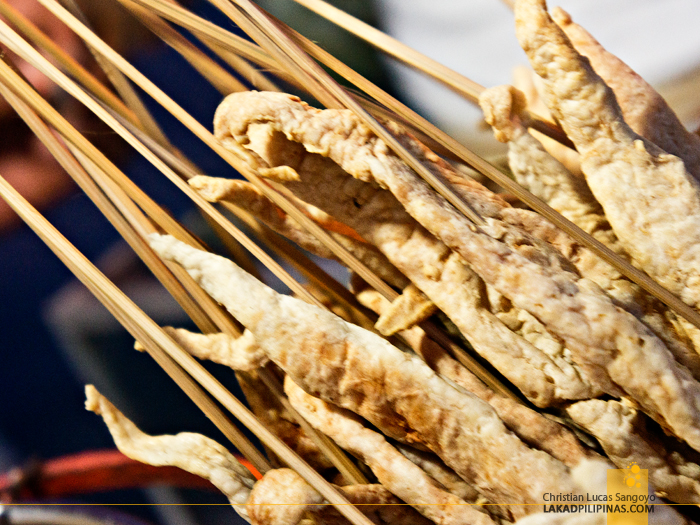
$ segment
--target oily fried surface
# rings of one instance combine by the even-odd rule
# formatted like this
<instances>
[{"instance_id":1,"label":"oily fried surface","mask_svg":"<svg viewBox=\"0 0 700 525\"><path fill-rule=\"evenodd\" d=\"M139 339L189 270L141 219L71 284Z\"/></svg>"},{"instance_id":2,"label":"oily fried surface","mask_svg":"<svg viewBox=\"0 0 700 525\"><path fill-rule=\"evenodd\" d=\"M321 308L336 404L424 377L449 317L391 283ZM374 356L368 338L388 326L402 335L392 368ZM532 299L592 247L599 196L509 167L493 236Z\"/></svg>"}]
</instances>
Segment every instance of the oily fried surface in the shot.
<instances>
[{"instance_id":1,"label":"oily fried surface","mask_svg":"<svg viewBox=\"0 0 700 525\"><path fill-rule=\"evenodd\" d=\"M564 33L549 17L544 0L521 0L516 3L516 34L533 67L547 85L548 105L581 154L582 168L591 190L602 207L616 235L628 253L649 274L691 306L697 305L700 298L700 197L695 179L687 172L682 160L666 153L654 144L636 134L623 120L622 113L613 93L575 49Z\"/></svg>"},{"instance_id":2,"label":"oily fried surface","mask_svg":"<svg viewBox=\"0 0 700 525\"><path fill-rule=\"evenodd\" d=\"M696 179L700 176L700 138L686 129L664 99L645 81L624 62L604 49L594 37L578 24L574 23L569 14L556 6L552 11L552 17L565 33L577 51L588 59L593 69L612 90L620 107L625 122L638 134L648 139L666 152L682 159L686 168Z\"/></svg>"},{"instance_id":3,"label":"oily fried surface","mask_svg":"<svg viewBox=\"0 0 700 525\"><path fill-rule=\"evenodd\" d=\"M271 359L308 393L365 417L388 436L427 446L460 475L471 482L489 500L496 501L540 503L541 495L549 490L569 490L571 483L565 466L544 452L532 450L509 432L489 405L468 393L456 389L440 378L419 359L405 354L377 335L350 324L328 312L290 297L277 294L227 260L192 248L171 237L153 235L150 244L162 258L178 262L214 298L223 304L250 331ZM511 507L510 511L515 516L536 510L536 505Z\"/></svg>"},{"instance_id":4,"label":"oily fried surface","mask_svg":"<svg viewBox=\"0 0 700 525\"><path fill-rule=\"evenodd\" d=\"M649 470L649 480L656 490L672 501L680 503L700 503L700 466L688 460L679 452L668 451L661 442L650 435L645 429L644 416L633 407L617 401L590 400L573 404L567 410L568 414L580 425L599 440L610 460L620 468L627 468L631 462L636 462Z\"/></svg>"},{"instance_id":5,"label":"oily fried surface","mask_svg":"<svg viewBox=\"0 0 700 525\"><path fill-rule=\"evenodd\" d=\"M340 446L359 458L368 465L381 484L398 497L414 507L426 517L439 525L470 523L477 525L493 525L494 523L487 515L446 490L420 468L405 457L380 434L365 427L357 416L350 412L334 406L308 394L287 377L285 381L285 390L291 403L311 425L328 436Z\"/></svg>"}]
</instances>

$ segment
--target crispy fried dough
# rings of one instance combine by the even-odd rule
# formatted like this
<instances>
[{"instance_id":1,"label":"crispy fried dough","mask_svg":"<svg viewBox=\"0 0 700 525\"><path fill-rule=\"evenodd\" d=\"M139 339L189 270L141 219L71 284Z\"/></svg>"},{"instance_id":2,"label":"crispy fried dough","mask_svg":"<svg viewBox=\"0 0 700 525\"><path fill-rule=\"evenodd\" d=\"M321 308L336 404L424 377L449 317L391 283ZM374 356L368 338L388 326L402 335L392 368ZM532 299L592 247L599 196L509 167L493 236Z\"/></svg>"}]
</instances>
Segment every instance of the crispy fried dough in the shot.
<instances>
[{"instance_id":1,"label":"crispy fried dough","mask_svg":"<svg viewBox=\"0 0 700 525\"><path fill-rule=\"evenodd\" d=\"M613 93L589 65L588 61L578 54L566 36L548 15L544 0L519 0L516 5L516 34L534 69L546 82L548 94L548 104L581 155L583 170L591 190L604 209L607 218L620 241L632 258L649 274L691 306L700 305L700 195L697 182L686 170L683 162L637 134L625 123Z\"/></svg>"},{"instance_id":2,"label":"crispy fried dough","mask_svg":"<svg viewBox=\"0 0 700 525\"><path fill-rule=\"evenodd\" d=\"M686 170L696 178L700 178L700 137L688 131L660 94L619 58L605 50L595 38L582 27L573 22L569 14L559 7L554 7L550 15L567 36L577 51L588 59L593 69L612 90L620 107L625 122L638 134L646 138L668 153L679 157L684 163Z\"/></svg>"},{"instance_id":3,"label":"crispy fried dough","mask_svg":"<svg viewBox=\"0 0 700 525\"><path fill-rule=\"evenodd\" d=\"M293 470L284 468L269 471L253 488L246 508L254 525L295 525L300 522L307 511L325 525L346 525L350 523L332 507L324 504L324 499ZM414 525L427 525L431 523L410 507L406 506L382 486L376 485L354 485L342 487L336 487L351 503L359 505L358 509L374 522L379 524Z\"/></svg>"},{"instance_id":4,"label":"crispy fried dough","mask_svg":"<svg viewBox=\"0 0 700 525\"><path fill-rule=\"evenodd\" d=\"M598 439L610 460L620 468L626 468L633 461L649 470L649 481L670 500L679 503L700 503L700 466L686 459L678 452L668 452L660 441L645 431L645 416L629 405L615 401L590 400L576 403L567 408L567 412L573 420Z\"/></svg>"},{"instance_id":5,"label":"crispy fried dough","mask_svg":"<svg viewBox=\"0 0 700 525\"><path fill-rule=\"evenodd\" d=\"M207 176L195 176L187 182L204 197L211 202L225 201L240 207L257 217L274 231L291 240L313 254L329 259L338 260L331 250L324 245L248 182ZM346 235L337 231L329 231L331 236L375 273L389 284L401 290L409 284L408 279L399 271L372 245L357 239L357 235ZM305 211L322 225L328 225L331 221L320 209L307 205ZM350 233L350 229L343 225L341 229ZM340 223L333 221L334 227Z\"/></svg>"},{"instance_id":6,"label":"crispy fried dough","mask_svg":"<svg viewBox=\"0 0 700 525\"><path fill-rule=\"evenodd\" d=\"M328 436L340 446L359 458L370 467L380 483L395 495L418 510L423 515L439 525L470 523L476 525L490 525L494 523L487 515L446 490L420 468L405 457L380 434L365 427L357 416L351 412L334 406L308 394L286 376L285 389L291 403L311 425Z\"/></svg>"},{"instance_id":7,"label":"crispy fried dough","mask_svg":"<svg viewBox=\"0 0 700 525\"><path fill-rule=\"evenodd\" d=\"M328 312L290 297L277 294L226 259L194 249L169 236L151 235L150 240L152 248L163 258L178 262L215 299L223 304L250 331L271 359L308 393L365 417L389 437L427 446L460 475L471 483L490 501L541 503L542 494L550 490L564 491L572 488L567 469L562 463L543 452L530 449L506 428L490 406L477 398L448 384L417 358L405 354L377 335L345 322ZM537 505L508 507L514 517L537 511Z\"/></svg>"},{"instance_id":8,"label":"crispy fried dough","mask_svg":"<svg viewBox=\"0 0 700 525\"><path fill-rule=\"evenodd\" d=\"M203 435L191 433L182 433L174 435L151 436L142 432L91 385L86 385L86 409L102 416L119 450L125 455L137 461L156 466L175 466L208 480L226 496L235 510L243 517L248 519L244 505L248 498L255 479L224 447Z\"/></svg>"},{"instance_id":9,"label":"crispy fried dough","mask_svg":"<svg viewBox=\"0 0 700 525\"><path fill-rule=\"evenodd\" d=\"M678 365L663 342L633 316L617 307L595 283L563 268L561 258L540 249L542 244L495 219L486 218L486 224L476 231L468 221L430 188L350 113L334 110L321 111L309 109L295 98L283 95L246 93L239 99L235 94L227 98L229 102L219 108L215 120L218 135L226 145L237 137L249 147L253 138L242 135L251 124L269 126L302 143L307 150L327 155L359 181L375 182L387 188L414 218L471 265L482 279L512 301L516 307L526 310L564 341L579 369L611 395L619 396L622 389L643 406L645 411L700 451L700 386L684 367ZM326 199L341 187L344 193L352 195L357 211L375 211L377 189L367 183L360 189L347 182L332 189L327 170L322 180L314 183L314 189ZM261 149L246 152L260 166L276 166L281 154L275 151ZM294 151L295 163L316 162L301 149L286 148ZM489 206L491 202L474 194L472 207ZM411 276L411 280L444 310L436 298ZM351 220L350 225L375 244L380 245ZM292 192L304 184L303 180L287 183ZM407 271L383 249L388 258L408 276ZM298 174L305 170L298 164L292 164ZM344 222L348 219L333 211L333 215Z\"/></svg>"},{"instance_id":10,"label":"crispy fried dough","mask_svg":"<svg viewBox=\"0 0 700 525\"><path fill-rule=\"evenodd\" d=\"M600 205L595 199L583 179L572 175L567 168L547 152L539 141L529 133L521 120L522 102L524 95L513 87L504 85L488 89L481 94L479 101L487 123L493 127L496 138L500 141L509 143L509 166L518 183L543 200L565 217L607 245L615 244L617 240L613 233Z\"/></svg>"},{"instance_id":11,"label":"crispy fried dough","mask_svg":"<svg viewBox=\"0 0 700 525\"><path fill-rule=\"evenodd\" d=\"M523 126L516 101L521 96L512 86L499 86L485 91L480 99L487 121L501 131L501 135L511 141L509 157L511 168L517 180L573 222L629 260L629 256L620 245L600 207L591 194L584 181L570 175L558 162L548 155ZM700 378L700 358L697 345L683 333L669 317L670 313L666 306L626 279L614 268L550 223L526 210L512 208L502 210L501 217L510 224L521 227L553 245L573 263L583 276L590 279L600 286L621 306L641 320L663 340L678 362L687 367L696 378Z\"/></svg>"},{"instance_id":12,"label":"crispy fried dough","mask_svg":"<svg viewBox=\"0 0 700 525\"><path fill-rule=\"evenodd\" d=\"M170 327L164 327L165 331L179 344L192 355L200 359L207 360L230 367L235 370L246 371L254 370L265 365L268 361L266 354L257 347L253 334L246 330L240 337L236 338L224 333L212 334L200 334L191 332L185 329L178 329Z\"/></svg>"},{"instance_id":13,"label":"crispy fried dough","mask_svg":"<svg viewBox=\"0 0 700 525\"><path fill-rule=\"evenodd\" d=\"M300 144L283 140L283 134L268 133L263 135L270 142L257 142L244 135L238 137L251 151L247 153L254 169L291 160L298 163L293 166L301 175L301 181L287 185L301 199L324 209L353 228L375 245L454 322L477 350L539 406L546 406L560 399L585 399L603 391L600 387L591 385L563 355L548 355L511 331L489 311L481 281L459 256L437 240L411 218L390 193L351 178L335 163L318 155L306 153ZM321 114L308 109L291 96L265 93L248 93L241 97L229 97L217 113L217 135L228 145L234 133L244 133L245 124L234 119L262 119L269 126L281 126L284 118L298 117L299 122L288 122L289 127L302 127L308 118ZM474 182L462 178L462 183L479 197L469 204L483 214L495 214L507 205L501 198ZM338 112L327 115L329 122L322 121L316 124L320 129L357 125L354 118ZM338 138L313 133L313 126L309 125L309 134L329 144ZM361 127L354 131L347 130L347 135L364 133ZM230 124L236 128L229 133L226 124ZM309 148L322 149L315 142Z\"/></svg>"},{"instance_id":14,"label":"crispy fried dough","mask_svg":"<svg viewBox=\"0 0 700 525\"><path fill-rule=\"evenodd\" d=\"M399 331L409 328L421 322L431 316L437 309L434 303L414 285L410 284L405 288L400 296L392 302L389 308L385 309L380 316L375 326L381 334L387 336L392 335Z\"/></svg>"},{"instance_id":15,"label":"crispy fried dough","mask_svg":"<svg viewBox=\"0 0 700 525\"><path fill-rule=\"evenodd\" d=\"M427 337L422 329L416 327L401 332L402 336L433 370L490 404L509 429L515 433L528 445L543 450L570 467L576 466L583 458L593 455L582 446L574 434L561 425L546 418L537 412L516 401L494 392L472 373L447 354L443 348ZM378 313L388 307L388 301L374 290L368 289L360 292L357 296L360 303Z\"/></svg>"}]
</instances>

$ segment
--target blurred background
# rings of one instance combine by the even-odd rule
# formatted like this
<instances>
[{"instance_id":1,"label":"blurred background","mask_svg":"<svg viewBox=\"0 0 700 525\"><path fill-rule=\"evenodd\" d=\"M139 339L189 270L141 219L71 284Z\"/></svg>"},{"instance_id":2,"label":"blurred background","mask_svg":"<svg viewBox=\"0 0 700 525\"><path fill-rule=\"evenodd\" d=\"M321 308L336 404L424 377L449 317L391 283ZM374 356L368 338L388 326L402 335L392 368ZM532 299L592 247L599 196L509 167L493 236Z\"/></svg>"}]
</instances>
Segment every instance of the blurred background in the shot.
<instances>
[{"instance_id":1,"label":"blurred background","mask_svg":"<svg viewBox=\"0 0 700 525\"><path fill-rule=\"evenodd\" d=\"M147 356L133 351L133 341L24 224L0 201L0 472L25 472L33 460L44 460L87 450L113 447L112 441L100 419L83 409L83 385L92 382L147 433L173 433L184 430L202 432L224 443L224 439ZM0 172L63 233L160 324L189 326L184 314L141 265L88 199L77 191L71 181L4 102L0 101ZM689 127L700 123L700 4L695 0L560 0L559 4L611 51L661 90ZM375 0L333 0L333 4L386 31L407 44L487 87L511 82L514 66L528 63L515 38L511 8L501 0ZM262 6L485 156L498 156L502 148L480 124L480 112L469 103L433 81L377 54L372 48L289 0L260 0ZM99 34L208 128L221 96L178 55L134 22L113 0L85 0L79 3ZM22 72L72 123L110 156L139 186L210 245L222 249L188 199L88 113L35 71L19 63ZM235 176L232 170L182 128L166 112L143 97L172 143L210 175ZM33 0L7 0L98 76L99 68L76 36ZM224 507L185 508L161 506L128 510L152 522L186 524L234 520L234 511ZM192 501L191 493L160 488L83 497L75 501L109 503L172 503ZM204 0L190 0L184 4L196 13L231 30L236 28ZM213 366L208 368L230 388L234 386L233 373ZM225 502L214 495L197 497L197 501Z\"/></svg>"}]
</instances>

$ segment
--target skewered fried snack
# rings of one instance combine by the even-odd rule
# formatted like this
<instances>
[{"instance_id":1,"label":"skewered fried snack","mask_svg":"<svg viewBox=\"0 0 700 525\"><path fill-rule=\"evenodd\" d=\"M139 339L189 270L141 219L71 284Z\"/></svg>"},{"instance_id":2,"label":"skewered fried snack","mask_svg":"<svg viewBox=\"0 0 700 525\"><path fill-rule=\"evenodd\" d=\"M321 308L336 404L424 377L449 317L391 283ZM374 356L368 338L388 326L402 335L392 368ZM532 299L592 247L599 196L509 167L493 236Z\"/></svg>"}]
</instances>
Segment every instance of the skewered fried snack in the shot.
<instances>
[{"instance_id":1,"label":"skewered fried snack","mask_svg":"<svg viewBox=\"0 0 700 525\"><path fill-rule=\"evenodd\" d=\"M571 467L592 454L585 449L574 435L564 427L516 401L498 394L490 389L472 373L447 354L443 348L427 337L422 329L415 327L401 332L402 336L433 370L490 404L508 428L516 434L528 445L541 449ZM368 289L360 292L357 296L360 303L378 313L388 307L388 301L375 291Z\"/></svg>"},{"instance_id":2,"label":"skewered fried snack","mask_svg":"<svg viewBox=\"0 0 700 525\"><path fill-rule=\"evenodd\" d=\"M530 113L538 115L547 120L554 120L541 95L543 87L541 79L527 66L520 65L513 68L513 85L525 95L527 108ZM559 162L575 177L583 178L580 165L580 157L577 151L531 128L528 132L538 141L551 156Z\"/></svg>"},{"instance_id":3,"label":"skewered fried snack","mask_svg":"<svg viewBox=\"0 0 700 525\"><path fill-rule=\"evenodd\" d=\"M662 341L632 315L618 308L595 283L561 267L560 259L539 251L539 243L527 244L526 237L498 220L488 219L478 230L427 185L348 112L311 110L291 96L249 93L229 96L217 112L217 133L226 145L237 139L253 150L245 154L262 166L276 166L278 158L268 142L254 143L245 134L247 129L262 125L278 132L277 147L284 135L300 142L297 146L324 153L341 164L334 173L328 168L306 188L303 181L315 175L304 162L322 162L318 155L300 156L304 149L293 151L302 164L294 167L301 180L286 185L301 198L322 208L341 186L350 199L355 212L333 209L334 216L356 228L361 235L381 247L352 217L364 211L382 210L386 198L377 187L359 180L373 181L385 186L418 221L471 265L481 278L522 309L541 321L549 331L563 340L578 368L607 393L619 397L623 391L644 407L646 412L696 449L700 449L700 386L684 367L678 365ZM439 300L387 251L382 251L445 312ZM355 177L359 187L344 181L340 187L333 178L342 167ZM481 194L475 193L473 206L487 204ZM413 261L421 251L413 249Z\"/></svg>"},{"instance_id":4,"label":"skewered fried snack","mask_svg":"<svg viewBox=\"0 0 700 525\"><path fill-rule=\"evenodd\" d=\"M548 355L514 333L489 311L481 281L458 254L451 251L412 219L392 195L385 191L353 179L332 161L315 154L305 153L301 144L281 140L279 134L269 133L252 135L264 142L252 142L246 134L238 138L255 151L246 153L255 168L273 165L290 157L301 161L296 168L301 175L300 181L287 186L303 200L324 208L337 219L347 224L376 246L454 322L475 348L538 406L546 406L560 399L587 399L603 390L588 382L564 355ZM217 121L217 134L224 144L229 144L237 132L226 127L228 121L244 133L247 127L243 121L264 115L265 124L255 123L249 127L277 126L276 113L286 114L295 111L300 119L309 117L306 108L291 96L266 93L248 93L240 97L229 97L219 110ZM483 213L495 213L505 205L502 199L475 183L471 183L481 198L472 205ZM358 124L343 113L330 113L338 117L325 125L330 129L344 122Z\"/></svg>"},{"instance_id":5,"label":"skewered fried snack","mask_svg":"<svg viewBox=\"0 0 700 525\"><path fill-rule=\"evenodd\" d=\"M604 209L607 218L625 249L648 273L690 305L695 307L700 301L700 197L697 184L680 159L666 153L657 146L633 132L624 121L619 107L611 90L576 51L564 33L550 18L544 0L528 0L516 2L516 33L536 72L546 81L549 107L581 154L582 168L591 190Z\"/></svg>"},{"instance_id":6,"label":"skewered fried snack","mask_svg":"<svg viewBox=\"0 0 700 525\"><path fill-rule=\"evenodd\" d=\"M392 335L399 331L409 328L421 322L431 316L437 309L434 303L427 298L415 285L411 284L406 287L401 295L391 303L391 305L382 312L375 326L381 334L387 336Z\"/></svg>"},{"instance_id":7,"label":"skewered fried snack","mask_svg":"<svg viewBox=\"0 0 700 525\"><path fill-rule=\"evenodd\" d=\"M252 522L257 525L294 525L301 522L303 515L308 512L319 519L325 525L346 525L350 523L333 508L323 504L323 498L293 470L284 468L269 471L253 488L247 507ZM355 485L336 487L351 503L359 505L359 509L373 521L378 524L415 525L427 525L431 523L410 507L405 505L382 485Z\"/></svg>"},{"instance_id":8,"label":"skewered fried snack","mask_svg":"<svg viewBox=\"0 0 700 525\"><path fill-rule=\"evenodd\" d=\"M369 466L381 484L398 497L416 508L419 512L439 525L470 523L477 525L490 525L495 523L477 507L469 505L463 500L447 491L419 467L410 461L397 450L380 434L365 427L357 416L350 412L334 406L306 393L287 376L285 380L285 390L291 403L311 425L331 438L340 446L359 458Z\"/></svg>"},{"instance_id":9,"label":"skewered fried snack","mask_svg":"<svg viewBox=\"0 0 700 525\"><path fill-rule=\"evenodd\" d=\"M599 440L610 460L620 468L625 468L634 460L649 470L649 481L671 501L682 503L700 503L700 466L686 459L678 452L669 452L660 441L645 431L645 416L632 407L616 401L591 400L575 403L566 410L575 421Z\"/></svg>"},{"instance_id":10,"label":"skewered fried snack","mask_svg":"<svg viewBox=\"0 0 700 525\"><path fill-rule=\"evenodd\" d=\"M186 471L207 479L226 496L235 510L247 520L245 505L255 480L251 473L236 460L224 447L203 435L191 433L182 433L175 435L151 436L142 432L91 385L86 385L86 409L102 416L119 450L132 459L155 466L176 466Z\"/></svg>"},{"instance_id":11,"label":"skewered fried snack","mask_svg":"<svg viewBox=\"0 0 700 525\"><path fill-rule=\"evenodd\" d=\"M361 415L390 437L427 446L490 501L541 503L541 495L549 490L565 491L573 488L566 467L546 453L530 449L506 429L493 410L483 401L446 383L421 361L402 352L377 335L345 322L328 312L290 297L277 294L225 259L192 248L169 236L151 235L151 246L164 259L178 262L216 300L223 304L255 337L270 359L283 369L292 380L310 394ZM504 507L515 516L537 511L537 505Z\"/></svg>"},{"instance_id":12,"label":"skewered fried snack","mask_svg":"<svg viewBox=\"0 0 700 525\"><path fill-rule=\"evenodd\" d=\"M259 349L253 336L249 331L245 331L240 337L236 338L223 333L213 334L200 334L191 332L185 329L178 329L165 326L164 330L179 344L191 354L199 359L208 360L227 366L235 370L247 371L256 369L265 364L268 360L264 352Z\"/></svg>"},{"instance_id":13,"label":"skewered fried snack","mask_svg":"<svg viewBox=\"0 0 700 525\"><path fill-rule=\"evenodd\" d=\"M322 517L327 515L338 523L348 523L323 504L323 498L296 473L288 469L272 469L259 482L221 445L201 434L183 433L175 435L150 436L142 432L91 385L86 386L86 408L102 416L120 451L132 459L156 466L176 466L208 480L227 497L236 511L245 519L256 525L296 525L308 510ZM427 521L409 507L397 505L400 501L380 485L336 487L353 503L363 503L361 510L380 523L427 525Z\"/></svg>"},{"instance_id":14,"label":"skewered fried snack","mask_svg":"<svg viewBox=\"0 0 700 525\"><path fill-rule=\"evenodd\" d=\"M567 36L577 51L588 59L593 69L612 90L619 105L625 122L638 134L646 138L668 153L680 157L686 168L696 179L700 178L700 138L686 129L664 99L654 89L626 64L617 57L605 50L595 38L578 24L574 23L569 14L561 8L557 7L552 10L552 18Z\"/></svg>"},{"instance_id":15,"label":"skewered fried snack","mask_svg":"<svg viewBox=\"0 0 700 525\"><path fill-rule=\"evenodd\" d=\"M547 152L539 141L529 133L521 119L522 111L526 106L521 92L509 86L498 86L484 91L479 100L486 122L493 127L495 137L502 142L508 142L509 148L508 160L510 168L518 183L543 200L565 217L607 245L614 246L617 240L613 233L600 205L593 196L584 180L571 174L567 168Z\"/></svg>"},{"instance_id":16,"label":"skewered fried snack","mask_svg":"<svg viewBox=\"0 0 700 525\"><path fill-rule=\"evenodd\" d=\"M516 179L572 221L626 258L630 258L620 245L601 209L582 180L572 176L554 159L546 153L536 139L528 134L520 114L522 104L516 102L522 96L511 86L499 86L485 91L479 99L487 121L498 131L498 135L510 141L509 162ZM626 279L616 270L589 250L576 243L563 232L549 223L538 221L538 226L525 227L530 231L537 231L538 236L549 241L572 260L583 276L589 278L604 289L618 303L641 320L661 338L678 362L687 367L696 378L700 378L700 362L699 349L674 319L675 315L670 312L666 306ZM521 224L532 217L531 213L523 210L510 209L504 211L510 224ZM695 335L697 328L690 332Z\"/></svg>"},{"instance_id":17,"label":"skewered fried snack","mask_svg":"<svg viewBox=\"0 0 700 525\"><path fill-rule=\"evenodd\" d=\"M293 241L303 248L321 257L337 260L336 256L310 233L305 230L293 219L260 192L251 184L243 181L204 176L196 176L189 180L189 184L205 198L211 202L225 201L243 208L258 218L274 231ZM400 289L408 285L408 280L373 246L358 239L357 234L345 226L337 227L340 223L333 220L331 226L355 235L345 235L336 231L329 231L332 237L390 285ZM307 206L307 211L313 207ZM320 213L314 213L315 218ZM326 220L326 225L332 221Z\"/></svg>"}]
</instances>

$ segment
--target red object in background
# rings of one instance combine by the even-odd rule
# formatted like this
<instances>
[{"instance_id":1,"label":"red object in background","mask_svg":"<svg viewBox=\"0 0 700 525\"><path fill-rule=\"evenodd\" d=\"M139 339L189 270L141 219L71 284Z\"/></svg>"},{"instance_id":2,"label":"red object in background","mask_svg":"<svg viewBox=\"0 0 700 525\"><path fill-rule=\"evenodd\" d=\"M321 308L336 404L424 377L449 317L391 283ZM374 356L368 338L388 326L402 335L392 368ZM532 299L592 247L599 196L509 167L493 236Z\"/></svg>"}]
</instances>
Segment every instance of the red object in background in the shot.
<instances>
[{"instance_id":1,"label":"red object in background","mask_svg":"<svg viewBox=\"0 0 700 525\"><path fill-rule=\"evenodd\" d=\"M218 490L206 480L175 467L155 467L131 460L116 450L91 451L40 462L35 462L23 468L15 469L0 476L0 503L14 503L29 500L51 499L122 489L141 488L156 484L163 484L180 488L193 488L214 491ZM262 475L248 462L238 456L239 461L259 479Z\"/></svg>"}]
</instances>

